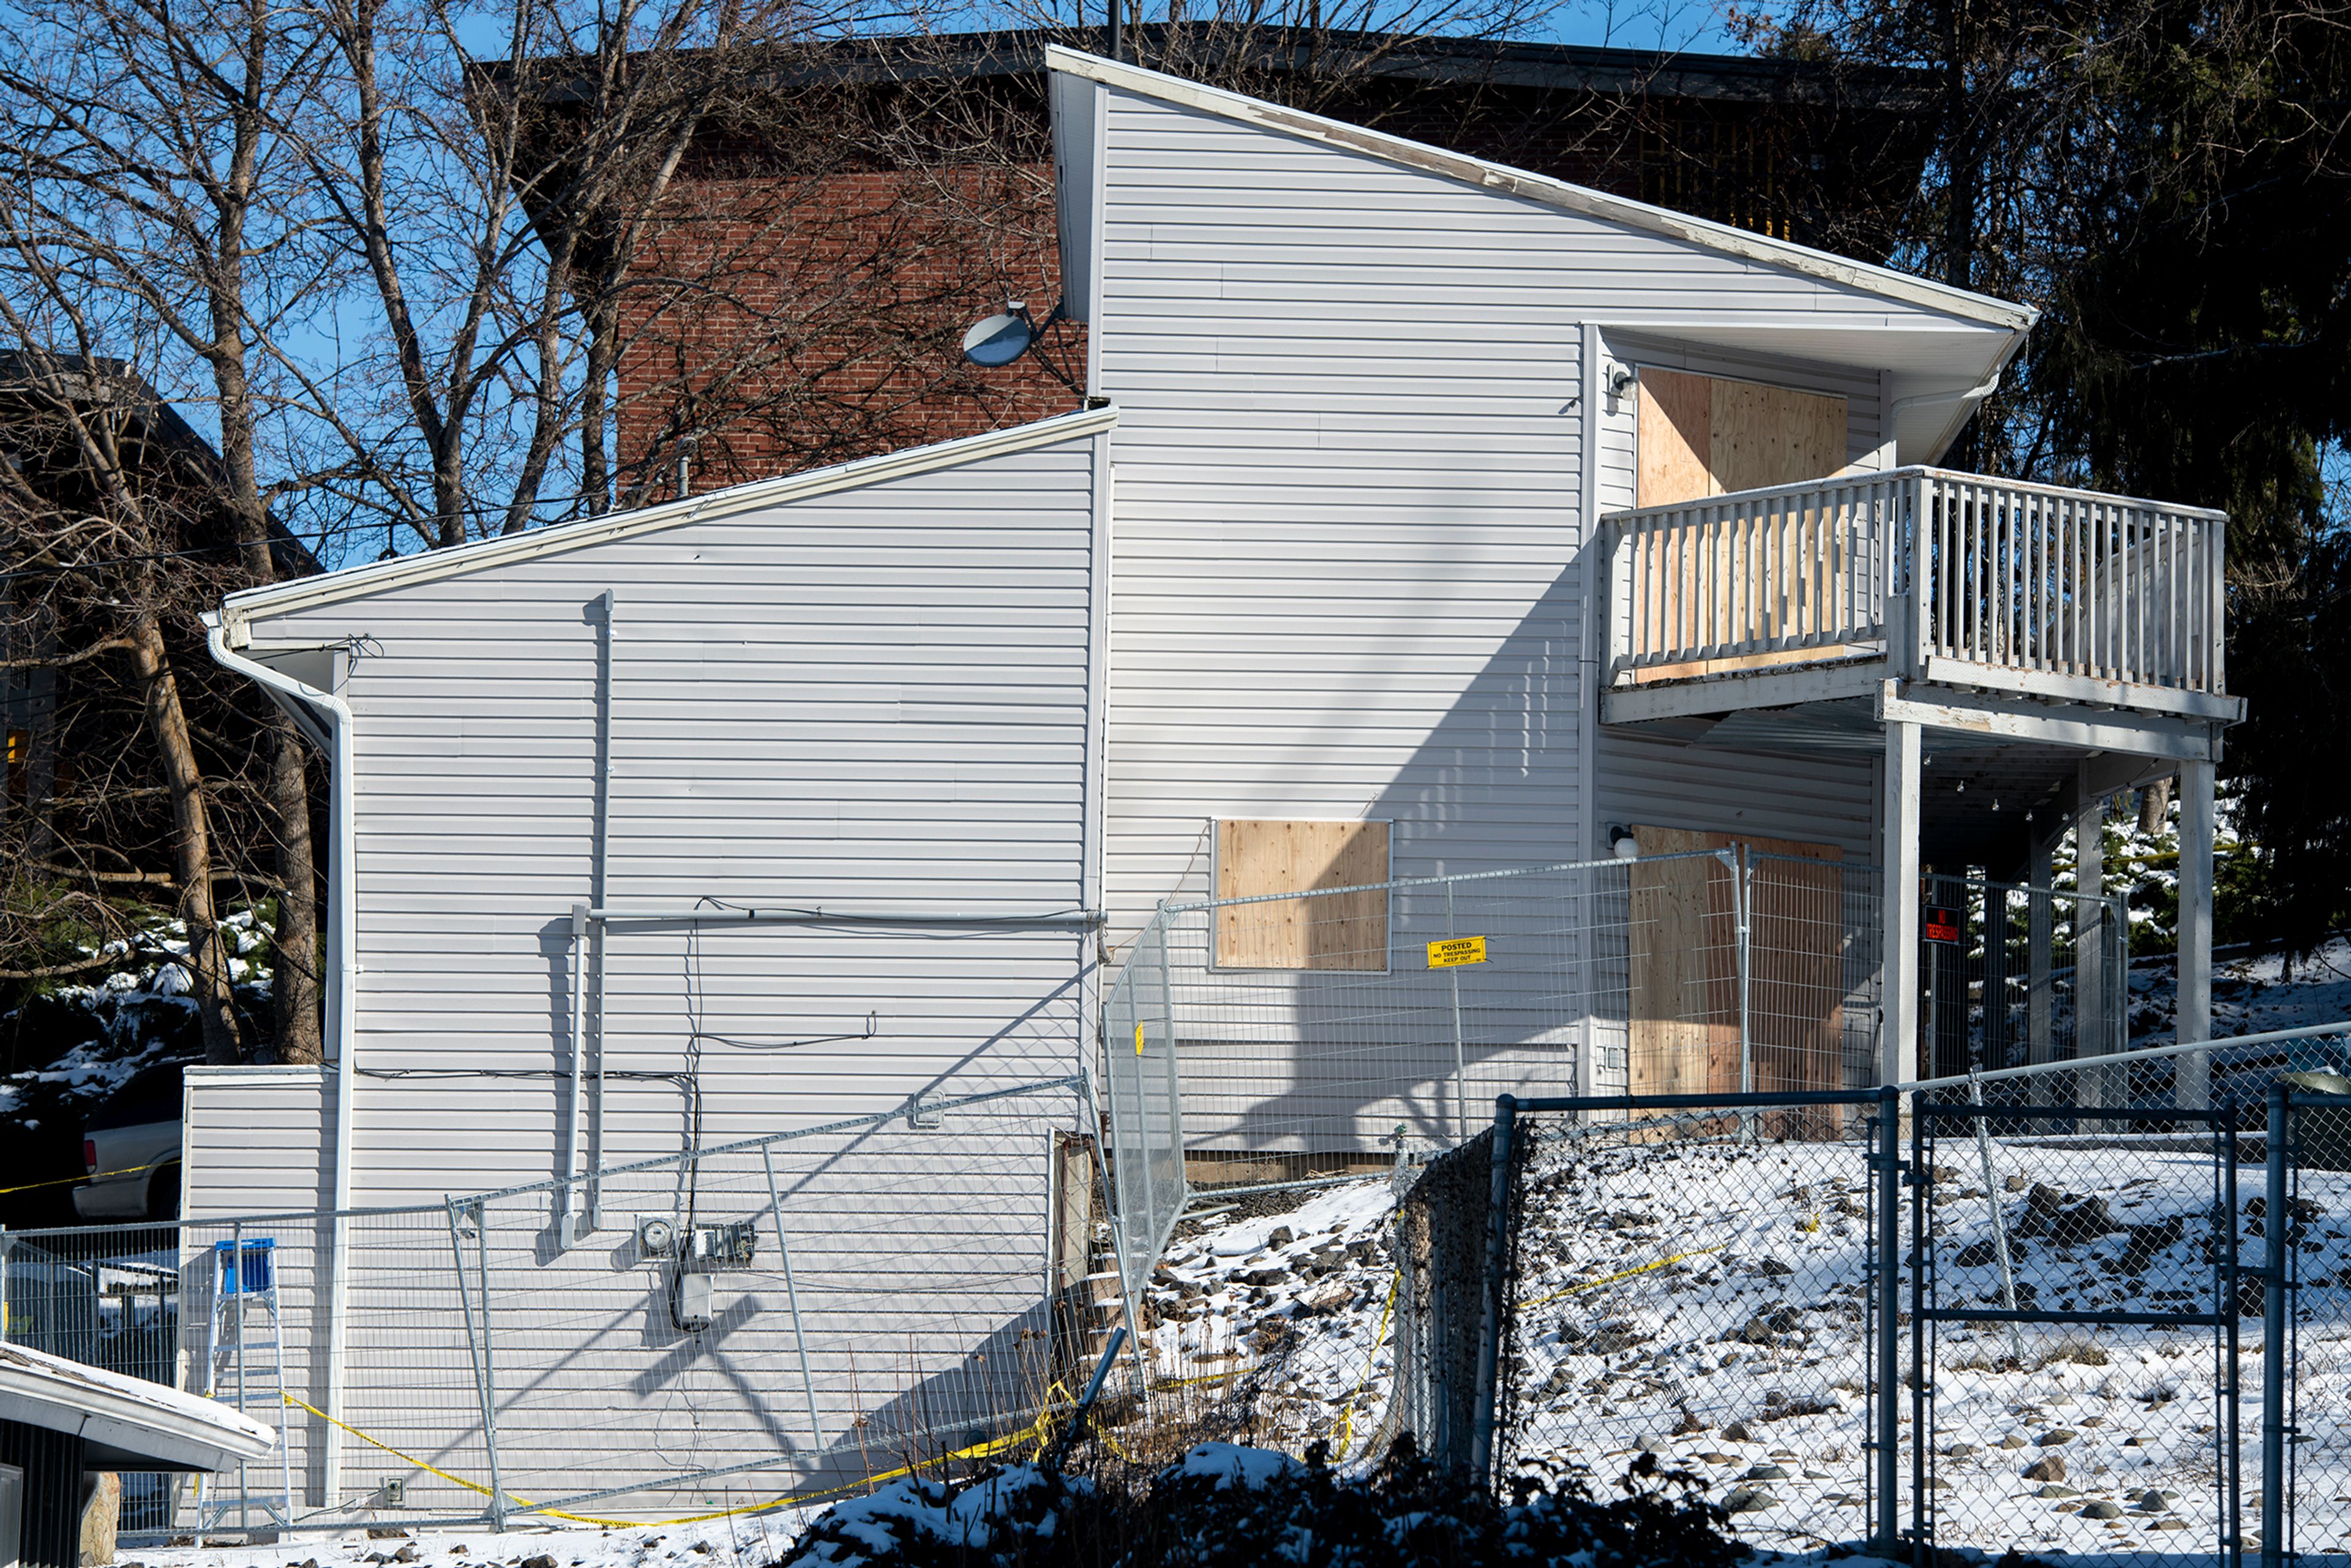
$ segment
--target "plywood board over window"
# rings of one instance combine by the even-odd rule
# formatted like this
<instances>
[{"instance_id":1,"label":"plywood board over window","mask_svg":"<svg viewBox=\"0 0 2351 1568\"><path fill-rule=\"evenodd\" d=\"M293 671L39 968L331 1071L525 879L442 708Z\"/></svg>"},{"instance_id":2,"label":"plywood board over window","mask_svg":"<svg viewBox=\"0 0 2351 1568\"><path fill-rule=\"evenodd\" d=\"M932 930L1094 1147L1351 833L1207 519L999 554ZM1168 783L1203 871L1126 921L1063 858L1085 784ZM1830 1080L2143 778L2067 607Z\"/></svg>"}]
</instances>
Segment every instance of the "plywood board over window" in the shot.
<instances>
[{"instance_id":1,"label":"plywood board over window","mask_svg":"<svg viewBox=\"0 0 2351 1568\"><path fill-rule=\"evenodd\" d=\"M1740 1089L1733 870L1713 856L1671 860L1657 858L1745 846L1750 852L1750 925L1748 1040L1753 1085L1758 1092L1834 1091L1844 1088L1843 1028L1845 919L1841 851L1829 845L1643 826L1633 829L1642 857L1631 867L1630 1076L1632 1093L1724 1093Z\"/></svg>"},{"instance_id":2,"label":"plywood board over window","mask_svg":"<svg viewBox=\"0 0 2351 1568\"><path fill-rule=\"evenodd\" d=\"M1219 908L1217 914L1217 964L1222 968L1384 970L1388 964L1388 893L1381 884L1388 881L1389 826L1388 822L1248 819L1219 821L1217 832L1216 892L1219 900L1347 889L1355 890Z\"/></svg>"}]
</instances>

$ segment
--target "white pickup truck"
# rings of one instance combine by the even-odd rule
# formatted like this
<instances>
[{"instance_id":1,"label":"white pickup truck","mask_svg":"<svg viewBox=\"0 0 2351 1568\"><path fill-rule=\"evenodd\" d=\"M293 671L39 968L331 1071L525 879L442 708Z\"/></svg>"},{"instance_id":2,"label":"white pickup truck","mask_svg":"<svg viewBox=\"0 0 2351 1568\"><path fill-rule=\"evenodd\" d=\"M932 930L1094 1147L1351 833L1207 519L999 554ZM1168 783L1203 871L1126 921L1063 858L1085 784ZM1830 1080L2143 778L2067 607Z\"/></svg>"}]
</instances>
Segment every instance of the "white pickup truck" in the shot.
<instances>
[{"instance_id":1,"label":"white pickup truck","mask_svg":"<svg viewBox=\"0 0 2351 1568\"><path fill-rule=\"evenodd\" d=\"M110 1094L86 1123L83 1153L89 1181L72 1193L76 1209L85 1219L161 1220L176 1218L180 1210L182 1158L182 1076L187 1061L172 1060L140 1070Z\"/></svg>"}]
</instances>

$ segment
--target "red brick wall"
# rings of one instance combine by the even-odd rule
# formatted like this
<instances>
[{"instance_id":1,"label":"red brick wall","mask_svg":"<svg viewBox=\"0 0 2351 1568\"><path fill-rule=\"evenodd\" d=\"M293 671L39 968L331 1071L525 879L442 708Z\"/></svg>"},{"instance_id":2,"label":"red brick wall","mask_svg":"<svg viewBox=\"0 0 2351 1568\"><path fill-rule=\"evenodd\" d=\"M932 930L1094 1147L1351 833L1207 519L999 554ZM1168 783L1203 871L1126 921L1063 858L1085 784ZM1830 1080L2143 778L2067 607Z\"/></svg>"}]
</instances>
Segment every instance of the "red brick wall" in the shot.
<instances>
[{"instance_id":1,"label":"red brick wall","mask_svg":"<svg viewBox=\"0 0 2351 1568\"><path fill-rule=\"evenodd\" d=\"M669 495L676 432L695 429L694 487L699 490L1033 421L1079 405L1084 361L1083 327L1063 322L1019 362L989 371L968 365L958 351L964 330L1018 296L1041 321L1061 296L1050 167L1023 164L998 169L914 169L684 180L643 256L621 310L616 442L624 486L642 482L648 500Z\"/></svg>"}]
</instances>

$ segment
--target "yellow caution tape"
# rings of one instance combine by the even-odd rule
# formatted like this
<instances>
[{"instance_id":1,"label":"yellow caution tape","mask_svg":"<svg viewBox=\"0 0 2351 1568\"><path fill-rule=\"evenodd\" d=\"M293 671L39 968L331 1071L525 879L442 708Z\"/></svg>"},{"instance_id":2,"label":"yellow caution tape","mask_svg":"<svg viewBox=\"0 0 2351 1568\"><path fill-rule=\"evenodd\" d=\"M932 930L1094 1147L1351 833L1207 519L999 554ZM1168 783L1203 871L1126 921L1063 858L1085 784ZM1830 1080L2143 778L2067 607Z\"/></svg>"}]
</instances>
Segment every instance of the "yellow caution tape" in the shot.
<instances>
[{"instance_id":1,"label":"yellow caution tape","mask_svg":"<svg viewBox=\"0 0 2351 1568\"><path fill-rule=\"evenodd\" d=\"M62 1178L58 1178L0 1188L1 1196L63 1185L75 1185L136 1174L159 1168L163 1165L174 1162L163 1161L138 1166Z\"/></svg>"},{"instance_id":2,"label":"yellow caution tape","mask_svg":"<svg viewBox=\"0 0 2351 1568\"><path fill-rule=\"evenodd\" d=\"M1366 1354L1366 1366L1364 1375L1343 1407L1337 1454L1342 1460L1346 1458L1352 1446L1352 1431L1355 1404L1370 1380L1372 1374L1371 1360L1385 1339L1389 1320L1398 1294L1401 1274L1400 1269L1394 1273L1380 1322Z\"/></svg>"},{"instance_id":3,"label":"yellow caution tape","mask_svg":"<svg viewBox=\"0 0 2351 1568\"><path fill-rule=\"evenodd\" d=\"M1520 1305L1520 1310L1523 1312L1573 1294L1588 1291L1658 1270L1685 1260L1723 1250L1726 1244L1674 1254L1650 1263L1591 1281L1582 1281Z\"/></svg>"},{"instance_id":4,"label":"yellow caution tape","mask_svg":"<svg viewBox=\"0 0 2351 1568\"><path fill-rule=\"evenodd\" d=\"M767 1511L779 1507L799 1506L916 1474L915 1467L906 1466L838 1487L812 1493L783 1493L761 1502L684 1517L648 1521L613 1519L535 1507L519 1496L501 1489L503 1497L526 1511L544 1517L605 1528L643 1528L669 1527ZM937 1462L989 1458L1034 1440L1033 1459L1050 1441L1050 1428L1057 1407L1050 1401L1053 1393L1068 1399L1067 1389L1058 1382L1048 1390L1049 1401L1030 1425L1017 1433L944 1454ZM486 1497L496 1495L488 1488L435 1467L330 1416L294 1396L281 1392L281 1399L408 1464L467 1490ZM1128 1457L1104 1435L1104 1442L1123 1458Z\"/></svg>"}]
</instances>

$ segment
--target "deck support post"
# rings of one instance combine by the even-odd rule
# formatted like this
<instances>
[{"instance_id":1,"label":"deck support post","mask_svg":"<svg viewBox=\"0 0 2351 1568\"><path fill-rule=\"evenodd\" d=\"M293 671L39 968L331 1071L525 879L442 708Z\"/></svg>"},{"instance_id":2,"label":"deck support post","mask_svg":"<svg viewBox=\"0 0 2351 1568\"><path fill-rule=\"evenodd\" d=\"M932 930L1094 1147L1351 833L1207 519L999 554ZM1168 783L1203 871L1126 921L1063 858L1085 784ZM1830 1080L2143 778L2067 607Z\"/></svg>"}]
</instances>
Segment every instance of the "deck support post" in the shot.
<instances>
[{"instance_id":1,"label":"deck support post","mask_svg":"<svg viewBox=\"0 0 2351 1568\"><path fill-rule=\"evenodd\" d=\"M2076 1061L2108 1052L2111 1043L2107 1034L2104 884L2104 797L2093 782L2090 763L2086 758L2078 770L2074 824L2076 882L2074 910ZM2078 1071L2074 1074L2076 1103L2091 1107L2103 1104L2105 1072Z\"/></svg>"},{"instance_id":2,"label":"deck support post","mask_svg":"<svg viewBox=\"0 0 2351 1568\"><path fill-rule=\"evenodd\" d=\"M2212 1039L2210 961L2215 830L2213 764L2210 760L2180 763L2178 896L2176 1041L2182 1044ZM2204 1108L2210 1104L2210 1058L2199 1052L2179 1058L2178 1092L2182 1107Z\"/></svg>"},{"instance_id":3,"label":"deck support post","mask_svg":"<svg viewBox=\"0 0 2351 1568\"><path fill-rule=\"evenodd\" d=\"M1883 984L1879 1073L1881 1084L1897 1084L1912 1075L1917 1030L1919 937L1918 884L1919 866L1918 836L1922 763L1920 725L1891 718L1886 723L1881 811L1883 885L1880 921L1885 946L1880 967Z\"/></svg>"},{"instance_id":4,"label":"deck support post","mask_svg":"<svg viewBox=\"0 0 2351 1568\"><path fill-rule=\"evenodd\" d=\"M2056 835L2036 828L2029 841L2025 879L2029 889L2027 915L2027 991L2025 1061L2032 1066L2044 1064L2055 1060L2053 1021L2053 912L2050 889L2053 880L2053 852ZM2034 1078L2036 1102L2044 1099L2049 1075Z\"/></svg>"}]
</instances>

